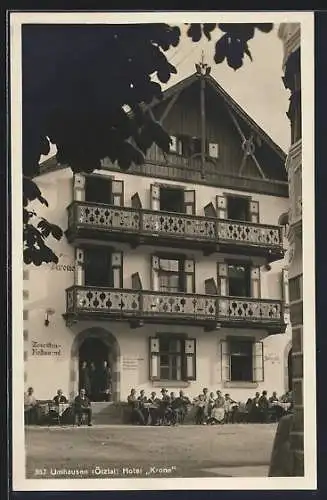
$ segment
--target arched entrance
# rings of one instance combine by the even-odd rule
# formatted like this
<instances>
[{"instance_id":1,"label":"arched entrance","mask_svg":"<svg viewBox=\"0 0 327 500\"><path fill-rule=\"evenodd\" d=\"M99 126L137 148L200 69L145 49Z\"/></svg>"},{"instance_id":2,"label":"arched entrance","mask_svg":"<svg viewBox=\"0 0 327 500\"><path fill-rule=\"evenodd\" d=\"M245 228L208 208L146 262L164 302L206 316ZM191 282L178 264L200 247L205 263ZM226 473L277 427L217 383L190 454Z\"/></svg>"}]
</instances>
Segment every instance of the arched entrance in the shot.
<instances>
[{"instance_id":1,"label":"arched entrance","mask_svg":"<svg viewBox=\"0 0 327 500\"><path fill-rule=\"evenodd\" d=\"M288 374L288 390L291 391L292 389L292 350L291 348L288 354L287 364Z\"/></svg>"},{"instance_id":2,"label":"arched entrance","mask_svg":"<svg viewBox=\"0 0 327 500\"><path fill-rule=\"evenodd\" d=\"M111 370L112 386L112 401L119 401L120 397L120 352L118 343L115 337L109 332L101 328L90 328L77 334L73 343L71 353L70 393L70 397L75 397L82 385L85 385L85 377L82 371L82 364L87 366L90 396L93 401L103 400L103 393L101 394L100 389L103 371L104 361L106 361Z\"/></svg>"}]
</instances>

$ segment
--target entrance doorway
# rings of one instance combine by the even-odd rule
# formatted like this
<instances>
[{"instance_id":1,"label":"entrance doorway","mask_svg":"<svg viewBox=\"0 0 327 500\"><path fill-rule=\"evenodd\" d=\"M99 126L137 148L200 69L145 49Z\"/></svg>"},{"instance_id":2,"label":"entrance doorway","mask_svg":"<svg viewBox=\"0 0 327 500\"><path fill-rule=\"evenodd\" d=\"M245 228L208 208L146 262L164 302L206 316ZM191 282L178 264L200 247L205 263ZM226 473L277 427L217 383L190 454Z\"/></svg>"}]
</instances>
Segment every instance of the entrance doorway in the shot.
<instances>
[{"instance_id":1,"label":"entrance doorway","mask_svg":"<svg viewBox=\"0 0 327 500\"><path fill-rule=\"evenodd\" d=\"M292 349L290 349L288 356L288 362L287 366L288 370L288 390L291 391L292 389Z\"/></svg>"},{"instance_id":2,"label":"entrance doorway","mask_svg":"<svg viewBox=\"0 0 327 500\"><path fill-rule=\"evenodd\" d=\"M110 357L109 346L99 338L92 337L90 338L86 338L81 344L79 350L79 389L85 388L89 398L93 401L104 401L105 399L104 391L106 382L104 372L105 361L107 362L110 370L111 370L110 363Z\"/></svg>"}]
</instances>

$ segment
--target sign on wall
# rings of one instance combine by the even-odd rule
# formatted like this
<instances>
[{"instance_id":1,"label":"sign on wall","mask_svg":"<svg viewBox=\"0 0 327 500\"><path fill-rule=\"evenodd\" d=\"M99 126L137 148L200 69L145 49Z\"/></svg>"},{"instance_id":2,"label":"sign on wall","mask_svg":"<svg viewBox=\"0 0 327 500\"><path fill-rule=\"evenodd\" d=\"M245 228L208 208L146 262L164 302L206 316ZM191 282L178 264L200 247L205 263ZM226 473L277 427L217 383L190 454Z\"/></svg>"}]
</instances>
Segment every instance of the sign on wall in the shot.
<instances>
[{"instance_id":1,"label":"sign on wall","mask_svg":"<svg viewBox=\"0 0 327 500\"><path fill-rule=\"evenodd\" d=\"M31 351L32 356L53 357L58 357L62 355L62 345L60 344L55 343L51 342L41 343L37 341L32 340L31 344L32 352Z\"/></svg>"},{"instance_id":2,"label":"sign on wall","mask_svg":"<svg viewBox=\"0 0 327 500\"><path fill-rule=\"evenodd\" d=\"M122 362L122 369L126 371L137 371L139 368L140 362L145 360L143 358L131 357L123 357Z\"/></svg>"}]
</instances>

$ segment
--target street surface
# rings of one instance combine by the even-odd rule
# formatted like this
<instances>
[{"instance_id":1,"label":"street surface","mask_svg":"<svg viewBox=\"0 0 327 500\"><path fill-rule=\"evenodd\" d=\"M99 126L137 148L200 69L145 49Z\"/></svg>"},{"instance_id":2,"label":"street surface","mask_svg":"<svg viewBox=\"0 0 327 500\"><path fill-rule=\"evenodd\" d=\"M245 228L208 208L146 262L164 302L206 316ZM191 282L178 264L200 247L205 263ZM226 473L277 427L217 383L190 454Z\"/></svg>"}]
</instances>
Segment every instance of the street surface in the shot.
<instances>
[{"instance_id":1,"label":"street surface","mask_svg":"<svg viewBox=\"0 0 327 500\"><path fill-rule=\"evenodd\" d=\"M230 424L222 426L198 426L192 425L173 427L139 427L124 425L85 427L27 427L26 432L27 478L70 478L104 478L123 477L128 478L147 477L267 477L271 452L277 424Z\"/></svg>"}]
</instances>

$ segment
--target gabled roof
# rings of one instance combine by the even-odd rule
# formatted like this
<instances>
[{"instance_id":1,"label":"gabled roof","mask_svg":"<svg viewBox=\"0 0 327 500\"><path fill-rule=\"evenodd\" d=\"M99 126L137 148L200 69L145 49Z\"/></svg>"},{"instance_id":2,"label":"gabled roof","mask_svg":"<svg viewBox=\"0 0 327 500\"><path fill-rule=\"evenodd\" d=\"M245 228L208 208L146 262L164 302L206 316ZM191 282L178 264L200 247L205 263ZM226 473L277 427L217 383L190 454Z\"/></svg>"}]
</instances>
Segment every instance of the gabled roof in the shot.
<instances>
[{"instance_id":1,"label":"gabled roof","mask_svg":"<svg viewBox=\"0 0 327 500\"><path fill-rule=\"evenodd\" d=\"M219 95L234 112L237 115L246 122L249 127L269 146L279 155L281 159L285 161L287 155L256 122L252 119L236 101L225 91L211 75L205 77L209 85L213 88L217 95ZM172 97L176 94L189 87L199 79L199 75L196 72L164 91L162 100L154 102L151 107L155 106L159 103Z\"/></svg>"}]
</instances>

